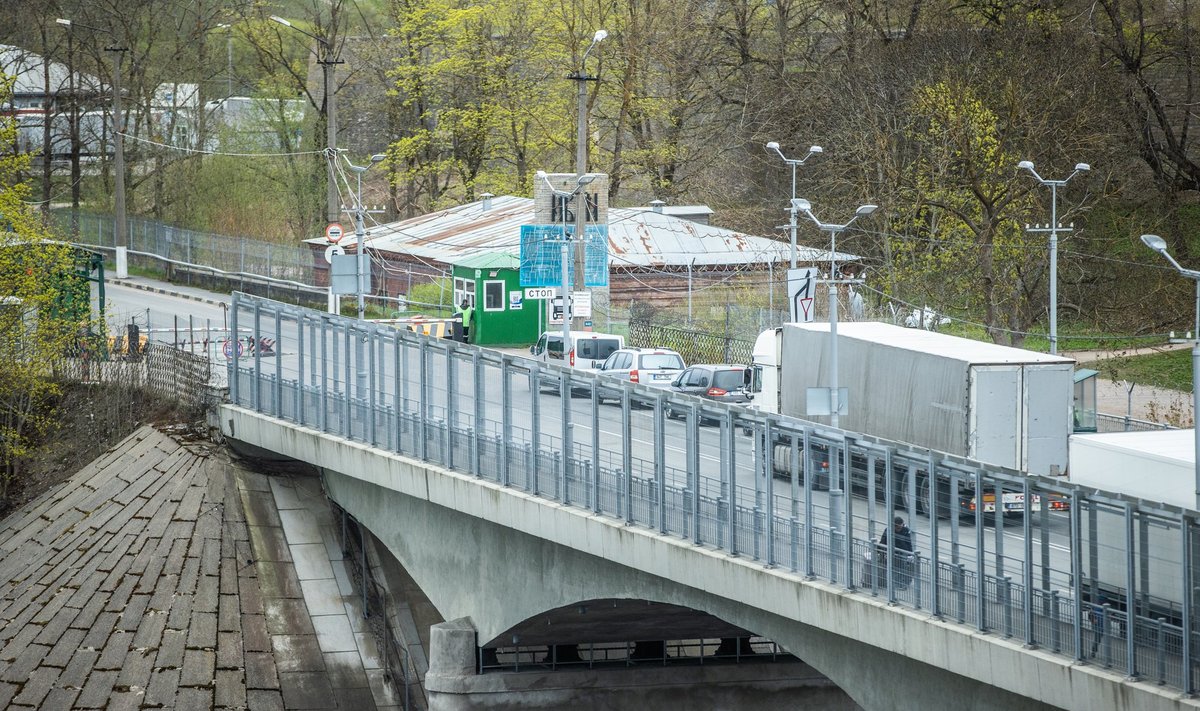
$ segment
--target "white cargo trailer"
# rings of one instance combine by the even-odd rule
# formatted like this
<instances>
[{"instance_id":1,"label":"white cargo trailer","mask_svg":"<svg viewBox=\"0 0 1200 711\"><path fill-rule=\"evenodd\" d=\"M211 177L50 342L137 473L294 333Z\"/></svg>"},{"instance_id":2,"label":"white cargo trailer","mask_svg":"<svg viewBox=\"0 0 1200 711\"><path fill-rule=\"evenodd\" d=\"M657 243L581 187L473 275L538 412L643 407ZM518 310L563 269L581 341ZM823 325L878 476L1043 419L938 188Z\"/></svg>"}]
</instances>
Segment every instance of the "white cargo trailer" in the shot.
<instances>
[{"instance_id":1,"label":"white cargo trailer","mask_svg":"<svg viewBox=\"0 0 1200 711\"><path fill-rule=\"evenodd\" d=\"M1194 510L1196 506L1195 448L1194 429L1073 435L1070 439L1070 462L1069 479L1076 484Z\"/></svg>"},{"instance_id":2,"label":"white cargo trailer","mask_svg":"<svg viewBox=\"0 0 1200 711\"><path fill-rule=\"evenodd\" d=\"M1072 411L1074 360L1067 358L878 322L852 322L838 325L839 386L848 390L848 403L838 425L845 429L909 443L1038 475L1059 475L1066 471ZM827 418L808 415L808 389L829 387L830 340L828 323L793 323L762 333L754 348L756 384L755 406L760 410L825 422Z\"/></svg>"}]
</instances>

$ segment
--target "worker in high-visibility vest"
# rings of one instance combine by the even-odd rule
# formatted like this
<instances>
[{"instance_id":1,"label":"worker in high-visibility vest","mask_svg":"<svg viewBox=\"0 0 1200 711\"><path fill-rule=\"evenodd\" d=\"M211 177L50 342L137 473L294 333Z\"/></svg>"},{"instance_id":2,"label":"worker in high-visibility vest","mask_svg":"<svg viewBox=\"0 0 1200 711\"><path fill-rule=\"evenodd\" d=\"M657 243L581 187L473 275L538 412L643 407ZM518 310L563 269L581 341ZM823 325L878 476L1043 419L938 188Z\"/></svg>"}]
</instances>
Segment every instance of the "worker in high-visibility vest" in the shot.
<instances>
[{"instance_id":1,"label":"worker in high-visibility vest","mask_svg":"<svg viewBox=\"0 0 1200 711\"><path fill-rule=\"evenodd\" d=\"M454 314L461 319L462 340L469 343L473 324L474 308L468 299L464 298L461 303L459 310Z\"/></svg>"}]
</instances>

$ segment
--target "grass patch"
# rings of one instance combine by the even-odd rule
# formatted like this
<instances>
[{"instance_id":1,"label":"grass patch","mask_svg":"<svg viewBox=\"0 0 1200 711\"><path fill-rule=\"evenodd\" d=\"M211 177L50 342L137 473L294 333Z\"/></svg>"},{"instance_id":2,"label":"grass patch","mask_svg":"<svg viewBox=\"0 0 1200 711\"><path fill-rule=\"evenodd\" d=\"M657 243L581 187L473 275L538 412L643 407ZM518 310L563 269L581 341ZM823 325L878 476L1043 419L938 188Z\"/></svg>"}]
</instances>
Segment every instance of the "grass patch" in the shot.
<instances>
[{"instance_id":1,"label":"grass patch","mask_svg":"<svg viewBox=\"0 0 1200 711\"><path fill-rule=\"evenodd\" d=\"M1102 378L1114 380L1123 380L1137 384L1186 392L1191 392L1193 385L1193 369L1190 349L1179 350L1140 356L1118 357L1086 364L1086 367L1092 368L1100 372Z\"/></svg>"}]
</instances>

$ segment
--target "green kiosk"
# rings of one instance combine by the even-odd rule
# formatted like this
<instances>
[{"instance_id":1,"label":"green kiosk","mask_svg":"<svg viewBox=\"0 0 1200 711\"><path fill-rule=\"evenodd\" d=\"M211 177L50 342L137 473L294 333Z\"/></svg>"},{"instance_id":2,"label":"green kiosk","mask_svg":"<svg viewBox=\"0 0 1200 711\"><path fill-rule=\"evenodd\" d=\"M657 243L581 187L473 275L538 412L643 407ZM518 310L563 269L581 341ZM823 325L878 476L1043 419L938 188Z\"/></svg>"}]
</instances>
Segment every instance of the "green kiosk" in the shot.
<instances>
[{"instance_id":1,"label":"green kiosk","mask_svg":"<svg viewBox=\"0 0 1200 711\"><path fill-rule=\"evenodd\" d=\"M545 307L544 300L526 300L524 290L520 284L519 258L511 254L499 252L485 252L462 258L452 263L454 303L457 308L465 298L474 306L474 321L471 341L476 344L494 346L522 346L536 342L540 332L540 318Z\"/></svg>"}]
</instances>

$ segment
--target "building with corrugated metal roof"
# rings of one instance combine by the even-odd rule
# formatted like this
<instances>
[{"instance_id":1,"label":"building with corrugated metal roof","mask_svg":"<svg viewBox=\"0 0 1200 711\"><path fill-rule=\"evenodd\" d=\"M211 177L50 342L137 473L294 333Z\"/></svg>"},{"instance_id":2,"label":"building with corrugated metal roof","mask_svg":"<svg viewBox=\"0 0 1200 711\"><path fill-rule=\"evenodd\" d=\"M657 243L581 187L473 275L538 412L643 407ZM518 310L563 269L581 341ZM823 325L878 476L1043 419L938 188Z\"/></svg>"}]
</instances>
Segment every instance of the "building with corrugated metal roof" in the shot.
<instances>
[{"instance_id":1,"label":"building with corrugated metal roof","mask_svg":"<svg viewBox=\"0 0 1200 711\"><path fill-rule=\"evenodd\" d=\"M671 304L687 301L689 269L694 288L718 282L766 285L772 277L782 283L791 257L787 242L751 235L678 217L656 207L606 208L609 277L608 300L619 303L637 300ZM373 293L390 296L405 295L412 286L449 274L452 265L484 251L521 255L521 227L546 222L537 218L534 199L510 196L485 196L480 200L405 220L371 227L365 243L371 257ZM798 265L807 266L829 262L830 250L799 245L797 252ZM319 269L327 266L319 255L327 244L323 239L310 240ZM837 253L839 263L853 263L860 259L853 254ZM707 207L691 206L689 213L707 216ZM352 233L341 244L352 252L355 247Z\"/></svg>"}]
</instances>

